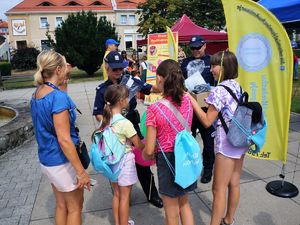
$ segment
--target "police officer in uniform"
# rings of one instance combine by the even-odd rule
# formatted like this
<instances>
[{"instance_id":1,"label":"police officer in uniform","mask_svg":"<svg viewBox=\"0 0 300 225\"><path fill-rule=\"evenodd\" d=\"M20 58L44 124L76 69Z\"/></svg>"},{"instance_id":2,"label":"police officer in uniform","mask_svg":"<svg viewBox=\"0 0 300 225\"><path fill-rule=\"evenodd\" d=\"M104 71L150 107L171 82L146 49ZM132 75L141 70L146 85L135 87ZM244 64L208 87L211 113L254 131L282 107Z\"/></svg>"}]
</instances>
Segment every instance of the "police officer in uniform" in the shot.
<instances>
[{"instance_id":1,"label":"police officer in uniform","mask_svg":"<svg viewBox=\"0 0 300 225\"><path fill-rule=\"evenodd\" d=\"M181 67L185 79L191 76L197 74L202 76L206 83L210 84L211 86L215 86L215 82L211 72L210 71L211 67L210 60L210 56L205 53L206 43L204 39L200 36L194 36L190 41L189 46L193 55L183 60ZM214 129L212 126L208 128L203 127L203 126L198 119L196 115L194 115L191 129L194 137L196 137L197 129L198 129L201 135L203 142L204 147L203 150L203 173L200 181L203 183L208 183L211 181L212 175L213 166L215 157L214 152L214 140L212 136ZM202 108L206 113L207 107Z\"/></svg>"},{"instance_id":2,"label":"police officer in uniform","mask_svg":"<svg viewBox=\"0 0 300 225\"><path fill-rule=\"evenodd\" d=\"M106 63L106 68L108 75L108 80L101 84L96 88L96 95L94 105L93 114L96 118L98 122L102 120L103 110L105 104L104 99L104 94L108 86L119 83L124 68L127 66L120 54L116 51L112 51L103 59ZM140 182L147 199L150 203L159 208L163 207L162 201L158 194L158 192L154 182L153 175L151 171L149 166L146 167L136 164L138 178ZM131 121L140 138L143 139L139 126L140 121L140 117L138 111L136 110L137 102L134 96L129 103L129 109L126 118ZM149 95L154 88L155 90L155 86L145 83L137 79L132 78L136 82L141 82L142 89L139 91L147 95ZM149 192L151 191L150 200L149 197Z\"/></svg>"}]
</instances>

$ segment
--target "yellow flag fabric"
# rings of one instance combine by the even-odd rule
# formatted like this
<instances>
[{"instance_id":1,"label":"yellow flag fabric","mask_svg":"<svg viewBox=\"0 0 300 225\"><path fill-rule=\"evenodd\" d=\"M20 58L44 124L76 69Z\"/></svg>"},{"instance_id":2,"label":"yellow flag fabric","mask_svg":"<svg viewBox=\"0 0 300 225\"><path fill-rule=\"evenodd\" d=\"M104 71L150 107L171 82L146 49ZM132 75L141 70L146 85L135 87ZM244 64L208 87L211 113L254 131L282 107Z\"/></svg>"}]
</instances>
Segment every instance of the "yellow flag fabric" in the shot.
<instances>
[{"instance_id":1,"label":"yellow flag fabric","mask_svg":"<svg viewBox=\"0 0 300 225\"><path fill-rule=\"evenodd\" d=\"M235 53L238 59L239 65L239 73L238 82L242 85L243 89L249 93L249 101L257 101L261 103L263 108L264 114L268 124L266 139L266 143L260 153L256 154L247 153L253 157L261 159L272 160L281 160L284 164L286 161L291 100L293 56L290 41L285 30L278 20L270 12L260 5L250 0L222 0L225 13L226 25L228 32L229 49Z\"/></svg>"},{"instance_id":2,"label":"yellow flag fabric","mask_svg":"<svg viewBox=\"0 0 300 225\"><path fill-rule=\"evenodd\" d=\"M166 28L167 32L168 47L169 51L169 58L174 60L177 61L178 61L178 45L175 40L172 30L167 26Z\"/></svg>"},{"instance_id":3,"label":"yellow flag fabric","mask_svg":"<svg viewBox=\"0 0 300 225\"><path fill-rule=\"evenodd\" d=\"M108 76L107 71L105 67L106 61L105 63L104 59L108 54L110 51L106 51L104 55L103 62L101 68L102 66L103 79L105 82L108 78Z\"/></svg>"}]
</instances>

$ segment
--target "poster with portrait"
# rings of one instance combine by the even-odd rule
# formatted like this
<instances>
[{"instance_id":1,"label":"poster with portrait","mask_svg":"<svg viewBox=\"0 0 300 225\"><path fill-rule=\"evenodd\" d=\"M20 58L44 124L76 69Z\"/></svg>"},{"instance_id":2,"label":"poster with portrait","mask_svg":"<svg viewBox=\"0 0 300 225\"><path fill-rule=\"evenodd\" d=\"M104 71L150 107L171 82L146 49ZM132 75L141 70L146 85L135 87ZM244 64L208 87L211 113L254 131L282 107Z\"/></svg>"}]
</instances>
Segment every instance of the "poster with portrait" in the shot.
<instances>
[{"instance_id":1,"label":"poster with portrait","mask_svg":"<svg viewBox=\"0 0 300 225\"><path fill-rule=\"evenodd\" d=\"M156 69L161 62L165 60L170 58L170 50L168 42L168 37L167 33L160 33L156 34L149 34L148 37L148 48L147 55L148 61L147 59L148 64L146 82L151 84L155 84L156 82ZM144 104L149 104L153 103L161 98L161 95L157 94L151 94L147 96L145 96ZM173 32L174 42L174 50L177 50L178 46L178 34L177 32Z\"/></svg>"},{"instance_id":2,"label":"poster with portrait","mask_svg":"<svg viewBox=\"0 0 300 225\"><path fill-rule=\"evenodd\" d=\"M14 19L16 20L12 20L12 25L13 35L16 36L22 36L26 35L26 23L25 19Z\"/></svg>"}]
</instances>

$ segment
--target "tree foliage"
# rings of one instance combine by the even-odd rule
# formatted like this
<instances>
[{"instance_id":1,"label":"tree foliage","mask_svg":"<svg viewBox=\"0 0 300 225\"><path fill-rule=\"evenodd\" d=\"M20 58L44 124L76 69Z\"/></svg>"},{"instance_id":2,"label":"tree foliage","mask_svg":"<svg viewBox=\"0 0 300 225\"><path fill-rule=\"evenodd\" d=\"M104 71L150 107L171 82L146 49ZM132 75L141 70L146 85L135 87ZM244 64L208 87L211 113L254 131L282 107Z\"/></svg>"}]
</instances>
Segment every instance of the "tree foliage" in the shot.
<instances>
[{"instance_id":1,"label":"tree foliage","mask_svg":"<svg viewBox=\"0 0 300 225\"><path fill-rule=\"evenodd\" d=\"M2 42L3 44L6 38L4 36L0 35L0 44L1 46Z\"/></svg>"},{"instance_id":2,"label":"tree foliage","mask_svg":"<svg viewBox=\"0 0 300 225\"><path fill-rule=\"evenodd\" d=\"M221 0L148 0L138 5L138 9L141 9L137 12L140 16L139 23L139 28L138 32L142 33L145 37L149 33L164 32L166 25L170 27L179 19L185 14L195 23L203 27L215 30L220 30L224 28L225 24L225 19L222 5Z\"/></svg>"},{"instance_id":3,"label":"tree foliage","mask_svg":"<svg viewBox=\"0 0 300 225\"><path fill-rule=\"evenodd\" d=\"M148 0L143 3L140 3L138 6L139 11L136 12L139 14L139 22L138 26L139 26L138 32L143 34L145 37L149 33L158 33L166 31L166 26L171 27L174 23L179 17L178 14L178 10L180 10L182 6L181 0Z\"/></svg>"},{"instance_id":4,"label":"tree foliage","mask_svg":"<svg viewBox=\"0 0 300 225\"><path fill-rule=\"evenodd\" d=\"M226 24L225 19L223 7L221 0L184 0L182 1L183 7L183 14L179 14L179 18L184 14L185 14L195 23L203 27L218 31L222 30Z\"/></svg>"},{"instance_id":5,"label":"tree foliage","mask_svg":"<svg viewBox=\"0 0 300 225\"><path fill-rule=\"evenodd\" d=\"M56 43L49 34L47 35L52 47L58 52L64 55L68 62L82 70L86 71L87 74L92 75L99 69L102 63L105 51L105 43L106 39L110 38L119 39L114 26L104 17L97 18L96 14L92 13L91 11L87 12L82 11L75 14L71 14L55 31L55 35Z\"/></svg>"}]
</instances>

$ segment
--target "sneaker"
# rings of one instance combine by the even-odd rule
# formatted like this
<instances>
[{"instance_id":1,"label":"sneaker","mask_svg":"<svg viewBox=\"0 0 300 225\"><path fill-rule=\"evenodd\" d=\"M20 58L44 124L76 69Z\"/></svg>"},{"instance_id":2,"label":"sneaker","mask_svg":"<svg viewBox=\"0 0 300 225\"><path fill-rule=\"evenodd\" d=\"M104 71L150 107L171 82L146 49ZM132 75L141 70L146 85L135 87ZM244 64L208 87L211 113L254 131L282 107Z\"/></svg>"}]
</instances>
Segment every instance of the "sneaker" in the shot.
<instances>
[{"instance_id":1,"label":"sneaker","mask_svg":"<svg viewBox=\"0 0 300 225\"><path fill-rule=\"evenodd\" d=\"M233 222L230 224L225 223L224 218L223 218L220 225L234 225L235 224L235 220L233 218Z\"/></svg>"},{"instance_id":2,"label":"sneaker","mask_svg":"<svg viewBox=\"0 0 300 225\"><path fill-rule=\"evenodd\" d=\"M133 220L131 219L128 220L128 225L134 225L135 224Z\"/></svg>"}]
</instances>

